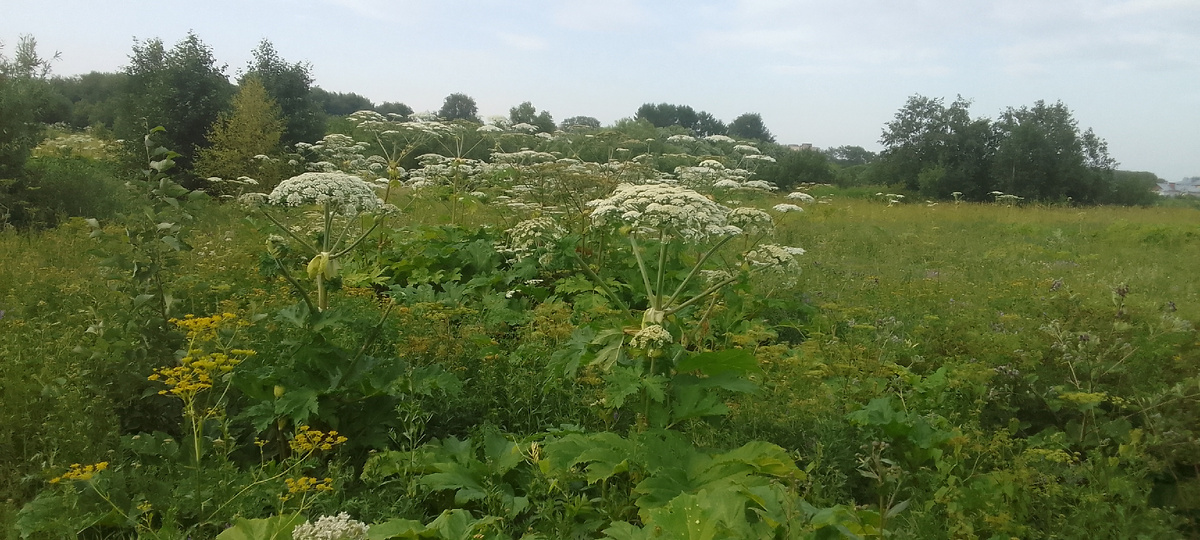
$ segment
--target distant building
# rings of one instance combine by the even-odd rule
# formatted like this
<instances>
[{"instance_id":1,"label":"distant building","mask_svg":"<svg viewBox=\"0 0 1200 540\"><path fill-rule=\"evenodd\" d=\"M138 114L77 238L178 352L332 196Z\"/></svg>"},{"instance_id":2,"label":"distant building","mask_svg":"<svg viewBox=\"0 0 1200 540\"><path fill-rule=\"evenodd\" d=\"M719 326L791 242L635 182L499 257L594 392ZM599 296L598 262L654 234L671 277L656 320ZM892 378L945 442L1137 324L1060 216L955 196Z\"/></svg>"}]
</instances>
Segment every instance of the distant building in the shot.
<instances>
[{"instance_id":1,"label":"distant building","mask_svg":"<svg viewBox=\"0 0 1200 540\"><path fill-rule=\"evenodd\" d=\"M1177 182L1159 181L1156 190L1159 195L1168 197L1189 196L1196 196L1200 197L1200 177L1189 177Z\"/></svg>"},{"instance_id":2,"label":"distant building","mask_svg":"<svg viewBox=\"0 0 1200 540\"><path fill-rule=\"evenodd\" d=\"M814 150L812 143L804 143L802 144L790 144L786 146L793 151L798 151L805 150L810 151Z\"/></svg>"}]
</instances>

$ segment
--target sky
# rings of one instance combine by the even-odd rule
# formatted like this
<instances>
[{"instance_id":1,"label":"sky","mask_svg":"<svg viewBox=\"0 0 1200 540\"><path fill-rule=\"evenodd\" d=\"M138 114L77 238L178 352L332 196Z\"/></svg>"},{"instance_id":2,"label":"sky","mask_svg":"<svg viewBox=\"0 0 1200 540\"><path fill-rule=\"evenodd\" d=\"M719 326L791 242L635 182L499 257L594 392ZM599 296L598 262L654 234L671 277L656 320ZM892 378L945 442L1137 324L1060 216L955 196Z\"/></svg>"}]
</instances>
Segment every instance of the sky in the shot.
<instances>
[{"instance_id":1,"label":"sky","mask_svg":"<svg viewBox=\"0 0 1200 540\"><path fill-rule=\"evenodd\" d=\"M1007 108L1063 101L1082 129L1092 127L1124 170L1150 171L1169 181L1200 175L1200 0L844 0L840 1L510 0L154 0L3 0L0 36L8 53L21 35L33 35L42 54L61 53L52 68L57 76L119 70L126 65L135 39L160 38L169 46L193 31L211 48L232 79L245 67L260 40L270 40L284 61L310 63L315 84L327 90L362 94L375 102L400 101L419 111L438 110L448 94L462 92L477 100L480 116L505 115L511 107L528 100L558 120L583 114L608 123L633 115L642 103L674 103L706 111L727 122L745 112L758 112L779 142L831 147L854 144L877 152L882 129L913 94L953 101L959 95L972 101L972 116L995 118Z\"/></svg>"}]
</instances>

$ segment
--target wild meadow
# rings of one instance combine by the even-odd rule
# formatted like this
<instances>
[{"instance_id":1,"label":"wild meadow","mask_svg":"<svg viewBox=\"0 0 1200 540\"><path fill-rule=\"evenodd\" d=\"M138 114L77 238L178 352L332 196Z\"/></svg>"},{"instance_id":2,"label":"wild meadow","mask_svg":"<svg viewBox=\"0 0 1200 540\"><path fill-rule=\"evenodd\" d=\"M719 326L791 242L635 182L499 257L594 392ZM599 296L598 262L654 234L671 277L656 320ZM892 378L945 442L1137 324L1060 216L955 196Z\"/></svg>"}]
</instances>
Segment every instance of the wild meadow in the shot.
<instances>
[{"instance_id":1,"label":"wild meadow","mask_svg":"<svg viewBox=\"0 0 1200 540\"><path fill-rule=\"evenodd\" d=\"M389 539L394 538L1176 538L1200 535L1200 341L1193 321L1200 319L1200 222L1196 208L1044 205L997 197L991 202L930 202L867 188L802 185L789 193L755 177L755 170L774 161L751 142L663 133L647 138L591 129L534 135L522 127L400 120L365 111L351 116L335 132L286 156L255 156L260 178L213 179L203 192L181 186L173 152L146 136L142 173L122 176L99 156L80 157L60 148L31 159L32 166L78 171L76 185L102 194L89 218L63 219L52 229L0 231L0 475L1 522L9 538Z\"/></svg>"}]
</instances>

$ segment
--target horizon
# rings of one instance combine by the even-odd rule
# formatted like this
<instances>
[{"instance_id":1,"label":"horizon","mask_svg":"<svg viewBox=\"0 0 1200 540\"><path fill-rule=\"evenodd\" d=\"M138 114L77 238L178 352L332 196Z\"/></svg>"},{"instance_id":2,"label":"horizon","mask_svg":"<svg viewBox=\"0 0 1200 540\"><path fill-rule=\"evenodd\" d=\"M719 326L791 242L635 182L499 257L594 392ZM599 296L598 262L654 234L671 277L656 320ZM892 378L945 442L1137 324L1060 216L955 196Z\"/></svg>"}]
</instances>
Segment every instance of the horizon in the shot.
<instances>
[{"instance_id":1,"label":"horizon","mask_svg":"<svg viewBox=\"0 0 1200 540\"><path fill-rule=\"evenodd\" d=\"M811 143L817 147L858 146L878 152L880 133L913 94L952 101L958 94L972 101L971 116L995 119L1004 109L1060 101L1070 108L1081 131L1090 127L1105 141L1120 170L1148 171L1171 183L1200 175L1200 37L1191 29L1200 26L1200 0L1137 0L1045 5L1025 0L963 4L945 1L897 4L875 0L833 6L778 0L688 2L594 1L497 3L360 0L259 1L239 3L221 0L197 8L183 3L123 2L115 5L75 1L37 3L21 1L0 24L5 55L22 35L33 35L43 56L62 54L51 66L56 77L122 70L136 39L160 38L168 48L194 30L234 80L262 38L271 41L284 61L310 63L314 84L328 91L360 94L373 102L400 101L418 111L438 110L447 94L464 93L477 100L480 118L507 115L509 109L527 100L559 121L572 116L593 116L606 125L632 116L643 103L672 103L706 111L727 122L746 112L758 112L781 145Z\"/></svg>"}]
</instances>

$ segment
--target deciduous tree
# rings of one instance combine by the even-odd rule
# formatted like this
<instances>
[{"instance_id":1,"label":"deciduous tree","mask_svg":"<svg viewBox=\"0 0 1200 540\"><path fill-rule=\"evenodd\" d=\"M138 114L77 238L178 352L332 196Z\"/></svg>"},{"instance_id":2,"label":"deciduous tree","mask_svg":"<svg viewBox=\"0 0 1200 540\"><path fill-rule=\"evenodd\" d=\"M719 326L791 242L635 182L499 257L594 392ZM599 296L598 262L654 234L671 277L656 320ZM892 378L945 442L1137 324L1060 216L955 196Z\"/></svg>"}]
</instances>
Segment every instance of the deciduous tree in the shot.
<instances>
[{"instance_id":1,"label":"deciduous tree","mask_svg":"<svg viewBox=\"0 0 1200 540\"><path fill-rule=\"evenodd\" d=\"M766 127L760 114L756 113L745 113L735 119L728 127L728 134L731 136L757 140L768 142L775 142L775 138Z\"/></svg>"},{"instance_id":2,"label":"deciduous tree","mask_svg":"<svg viewBox=\"0 0 1200 540\"><path fill-rule=\"evenodd\" d=\"M270 41L264 39L253 52L253 59L248 66L246 74L242 77L257 77L280 109L285 123L285 127L281 141L286 147L299 142L314 142L321 139L325 133L325 118L320 105L312 91L311 67L306 63L289 63L281 58Z\"/></svg>"},{"instance_id":3,"label":"deciduous tree","mask_svg":"<svg viewBox=\"0 0 1200 540\"><path fill-rule=\"evenodd\" d=\"M475 100L466 94L460 93L452 93L446 97L442 108L438 111L437 116L444 120L464 120L479 123L480 121L477 115L478 109Z\"/></svg>"},{"instance_id":4,"label":"deciduous tree","mask_svg":"<svg viewBox=\"0 0 1200 540\"><path fill-rule=\"evenodd\" d=\"M281 178L264 176L263 172L279 169L269 166L269 160L279 153L282 134L285 126L280 108L273 100L260 80L254 76L243 77L240 89L233 99L231 110L221 114L208 136L211 145L201 150L196 161L195 172L202 177L219 177L227 180L247 176L258 180L267 191Z\"/></svg>"}]
</instances>

